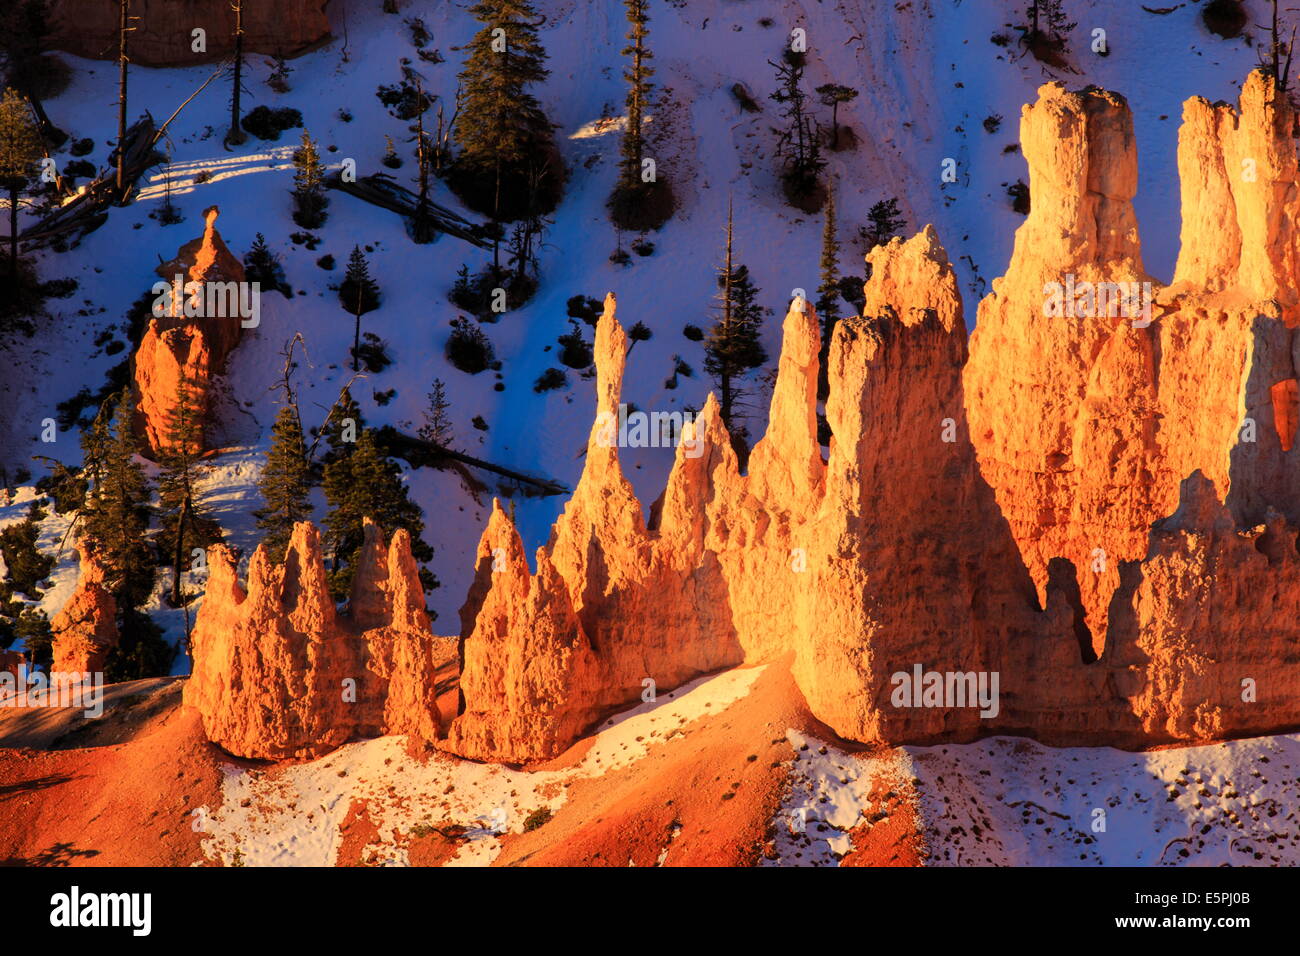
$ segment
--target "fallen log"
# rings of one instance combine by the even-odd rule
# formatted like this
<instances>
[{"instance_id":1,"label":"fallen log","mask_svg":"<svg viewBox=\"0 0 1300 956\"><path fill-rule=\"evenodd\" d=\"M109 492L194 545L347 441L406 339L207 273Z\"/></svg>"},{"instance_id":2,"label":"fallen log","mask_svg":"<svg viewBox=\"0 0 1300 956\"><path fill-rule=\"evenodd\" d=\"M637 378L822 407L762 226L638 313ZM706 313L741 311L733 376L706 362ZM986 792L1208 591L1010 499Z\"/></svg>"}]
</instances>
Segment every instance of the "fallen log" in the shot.
<instances>
[{"instance_id":1,"label":"fallen log","mask_svg":"<svg viewBox=\"0 0 1300 956\"><path fill-rule=\"evenodd\" d=\"M337 169L324 180L327 187L339 190L374 205L390 210L412 220L419 210L419 196L399 184L390 176L380 173L362 177L354 181L344 179ZM425 214L434 229L484 249L492 248L483 225L473 223L451 210L431 201L425 201Z\"/></svg>"},{"instance_id":2,"label":"fallen log","mask_svg":"<svg viewBox=\"0 0 1300 956\"><path fill-rule=\"evenodd\" d=\"M551 479L538 477L514 470L417 438L402 433L390 426L383 426L377 430L376 437L381 447L391 454L401 458L414 467L431 464L441 459L456 461L540 490L543 496L569 494L572 490L563 484Z\"/></svg>"}]
</instances>

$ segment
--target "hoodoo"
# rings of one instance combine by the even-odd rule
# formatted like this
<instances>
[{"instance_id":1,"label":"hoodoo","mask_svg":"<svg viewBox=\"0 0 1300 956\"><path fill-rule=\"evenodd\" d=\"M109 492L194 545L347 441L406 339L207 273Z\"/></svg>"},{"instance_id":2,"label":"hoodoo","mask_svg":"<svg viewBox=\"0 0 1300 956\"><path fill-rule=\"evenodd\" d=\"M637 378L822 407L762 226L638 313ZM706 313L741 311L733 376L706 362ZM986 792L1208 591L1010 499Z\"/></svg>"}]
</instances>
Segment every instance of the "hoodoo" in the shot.
<instances>
[{"instance_id":1,"label":"hoodoo","mask_svg":"<svg viewBox=\"0 0 1300 956\"><path fill-rule=\"evenodd\" d=\"M713 396L691 424L648 522L601 424L617 414L627 350L612 294L595 331L597 411L581 479L530 572L520 534L496 503L477 550L475 578L461 612L460 705L441 745L471 759L519 762L557 756L610 712L719 668L786 658L813 714L847 739L894 744L968 740L997 731L1031 735L1051 744L1134 747L1274 732L1300 725L1300 554L1297 549L1295 267L1289 109L1258 72L1245 84L1240 111L1189 101L1180 142L1185 232L1177 279L1142 317L1084 308L1045 310L1045 289L1131 283L1148 290L1133 209L1137 166L1130 111L1121 97L1095 89L1075 94L1049 83L1021 117L1034 201L1006 275L995 281L968 344L957 279L933 227L873 249L863 316L838 322L829 350L825 415L832 436L825 456L816 438L819 322L808 302L796 298L788 314L767 430L742 475ZM354 589L349 622L336 617L325 592L315 531L301 525L283 569L256 555L245 594L220 548L195 637L195 675L187 692L214 738L238 754L272 756L319 751L361 732L435 733L422 609L409 553L395 538L385 566L377 540ZM361 706L339 703L338 685L358 676ZM1258 179L1242 184L1226 172L1257 156ZM1221 231L1215 242L1186 231L1188 221ZM900 675L923 685L898 694Z\"/></svg>"}]
</instances>

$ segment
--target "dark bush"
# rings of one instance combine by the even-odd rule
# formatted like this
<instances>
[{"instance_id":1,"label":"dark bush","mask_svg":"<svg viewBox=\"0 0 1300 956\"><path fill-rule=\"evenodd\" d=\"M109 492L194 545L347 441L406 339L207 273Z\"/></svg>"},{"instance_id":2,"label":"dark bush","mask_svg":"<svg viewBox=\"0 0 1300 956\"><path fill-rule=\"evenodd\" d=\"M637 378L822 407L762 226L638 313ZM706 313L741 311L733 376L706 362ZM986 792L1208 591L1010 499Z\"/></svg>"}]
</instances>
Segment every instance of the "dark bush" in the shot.
<instances>
[{"instance_id":1,"label":"dark bush","mask_svg":"<svg viewBox=\"0 0 1300 956\"><path fill-rule=\"evenodd\" d=\"M468 374L477 374L489 368L495 358L494 350L490 341L480 328L469 320L462 316L450 322L452 330L445 347L445 356L450 364Z\"/></svg>"},{"instance_id":2,"label":"dark bush","mask_svg":"<svg viewBox=\"0 0 1300 956\"><path fill-rule=\"evenodd\" d=\"M558 337L558 342L561 348L558 361L571 368L581 370L593 364L593 354L591 344L584 339L581 327L576 319L570 319L571 331Z\"/></svg>"},{"instance_id":3,"label":"dark bush","mask_svg":"<svg viewBox=\"0 0 1300 956\"><path fill-rule=\"evenodd\" d=\"M645 232L659 229L670 219L676 207L676 201L670 184L664 178L647 183L638 183L630 187L621 184L616 187L608 202L611 221L618 227L628 231Z\"/></svg>"},{"instance_id":4,"label":"dark bush","mask_svg":"<svg viewBox=\"0 0 1300 956\"><path fill-rule=\"evenodd\" d=\"M1247 15L1240 0L1212 0L1202 10L1203 23L1210 31L1226 39L1232 39L1240 37L1247 21Z\"/></svg>"},{"instance_id":5,"label":"dark bush","mask_svg":"<svg viewBox=\"0 0 1300 956\"><path fill-rule=\"evenodd\" d=\"M387 343L374 334L367 332L362 335L363 340L356 350L356 357L369 373L381 372L392 364L393 360L388 352Z\"/></svg>"},{"instance_id":6,"label":"dark bush","mask_svg":"<svg viewBox=\"0 0 1300 956\"><path fill-rule=\"evenodd\" d=\"M243 129L260 139L270 141L278 141L285 130L303 126L302 114L296 109L286 107L270 108L261 104L245 115L241 122Z\"/></svg>"},{"instance_id":7,"label":"dark bush","mask_svg":"<svg viewBox=\"0 0 1300 956\"><path fill-rule=\"evenodd\" d=\"M697 325L689 324L683 328L683 334L688 340L698 342L704 338L704 333Z\"/></svg>"},{"instance_id":8,"label":"dark bush","mask_svg":"<svg viewBox=\"0 0 1300 956\"><path fill-rule=\"evenodd\" d=\"M574 295L567 300L567 316L578 319L595 328L603 311L603 303L592 297L580 295Z\"/></svg>"},{"instance_id":9,"label":"dark bush","mask_svg":"<svg viewBox=\"0 0 1300 956\"><path fill-rule=\"evenodd\" d=\"M536 379L533 387L535 392L540 394L548 391L568 387L568 377L562 370L555 368L549 368Z\"/></svg>"}]
</instances>

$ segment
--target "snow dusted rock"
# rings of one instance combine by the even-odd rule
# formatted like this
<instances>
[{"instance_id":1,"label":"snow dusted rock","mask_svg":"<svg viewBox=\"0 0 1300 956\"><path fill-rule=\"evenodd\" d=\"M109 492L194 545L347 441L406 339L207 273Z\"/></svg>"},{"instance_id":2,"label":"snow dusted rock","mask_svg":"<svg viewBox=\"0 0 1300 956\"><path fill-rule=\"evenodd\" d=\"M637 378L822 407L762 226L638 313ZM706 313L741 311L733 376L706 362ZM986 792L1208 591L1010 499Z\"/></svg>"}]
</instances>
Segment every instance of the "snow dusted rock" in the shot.
<instances>
[{"instance_id":1,"label":"snow dusted rock","mask_svg":"<svg viewBox=\"0 0 1300 956\"><path fill-rule=\"evenodd\" d=\"M104 585L104 571L90 550L84 546L79 548L80 570L77 584L68 600L51 621L53 660L51 670L57 673L89 673L102 672L109 653L119 640L116 621L117 606L113 596Z\"/></svg>"},{"instance_id":2,"label":"snow dusted rock","mask_svg":"<svg viewBox=\"0 0 1300 956\"><path fill-rule=\"evenodd\" d=\"M133 0L130 15L139 18L129 43L132 63L150 66L185 66L230 55L235 20L228 0ZM247 4L243 10L244 53L297 55L329 38L330 27L326 12L327 0L281 0L273 5ZM119 4L114 0L53 0L51 7L55 47L88 58L116 57L118 45ZM206 30L206 51L194 51L192 32L196 27Z\"/></svg>"},{"instance_id":3,"label":"snow dusted rock","mask_svg":"<svg viewBox=\"0 0 1300 956\"><path fill-rule=\"evenodd\" d=\"M158 267L157 274L168 283L177 283L176 276L182 276L180 287L171 298L170 307L162 317L151 319L136 354L134 363L138 421L149 448L155 455L167 447L169 427L181 382L188 380L205 418L210 412L211 379L224 371L227 359L239 342L244 328L238 310L240 286L210 284L244 284L245 272L241 263L231 254L214 225L220 211L214 206L206 209L204 235L182 246L174 260ZM226 292L216 295L216 288L235 289L233 301ZM210 303L217 306L218 315L206 315Z\"/></svg>"},{"instance_id":4,"label":"snow dusted rock","mask_svg":"<svg viewBox=\"0 0 1300 956\"><path fill-rule=\"evenodd\" d=\"M185 702L199 711L209 738L237 756L272 759L321 754L356 737L405 732L431 741L440 725L434 697L430 631L407 537L397 533L386 554L376 532L368 528L365 553L358 571L363 592L348 615L338 615L328 592L318 531L307 522L296 525L283 566L274 566L260 546L249 564L247 591L238 584L233 554L223 545L210 549L208 588L193 631L193 672L185 687Z\"/></svg>"}]
</instances>

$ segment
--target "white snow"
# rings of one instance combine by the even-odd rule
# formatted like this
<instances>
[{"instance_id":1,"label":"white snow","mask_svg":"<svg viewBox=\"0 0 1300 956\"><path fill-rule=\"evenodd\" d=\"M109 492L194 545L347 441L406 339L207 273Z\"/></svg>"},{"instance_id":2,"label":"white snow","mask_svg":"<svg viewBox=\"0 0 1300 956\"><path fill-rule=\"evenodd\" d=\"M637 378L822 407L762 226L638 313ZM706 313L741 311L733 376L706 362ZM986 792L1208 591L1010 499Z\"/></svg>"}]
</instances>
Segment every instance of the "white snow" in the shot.
<instances>
[{"instance_id":1,"label":"white snow","mask_svg":"<svg viewBox=\"0 0 1300 956\"><path fill-rule=\"evenodd\" d=\"M926 865L1150 866L1173 865L1300 865L1300 735L1282 735L1133 754L1109 748L1048 748L1026 738L994 737L973 744L896 748L884 756L855 756L790 730L797 755L791 766L790 789L776 820L778 858L772 865L834 865L850 847L848 831L868 822L875 808L866 797L876 774L912 793L921 831L930 850Z\"/></svg>"},{"instance_id":2,"label":"white snow","mask_svg":"<svg viewBox=\"0 0 1300 956\"><path fill-rule=\"evenodd\" d=\"M566 788L576 781L630 766L647 755L652 744L664 744L689 731L696 720L717 714L746 695L764 668L735 669L697 680L610 719L600 726L580 763L560 770L531 771L465 761L440 751L422 764L406 755L404 737L385 737L350 744L316 761L269 770L226 766L221 807L199 810L208 837L203 844L207 858L226 864L328 866L337 862L341 826L354 802L364 801L381 837L367 847L363 858L378 865L406 865L405 841L414 826L457 824L466 826L469 840L448 865L489 865L500 850L499 832L521 832L530 813L544 807L557 811L567 800Z\"/></svg>"}]
</instances>

